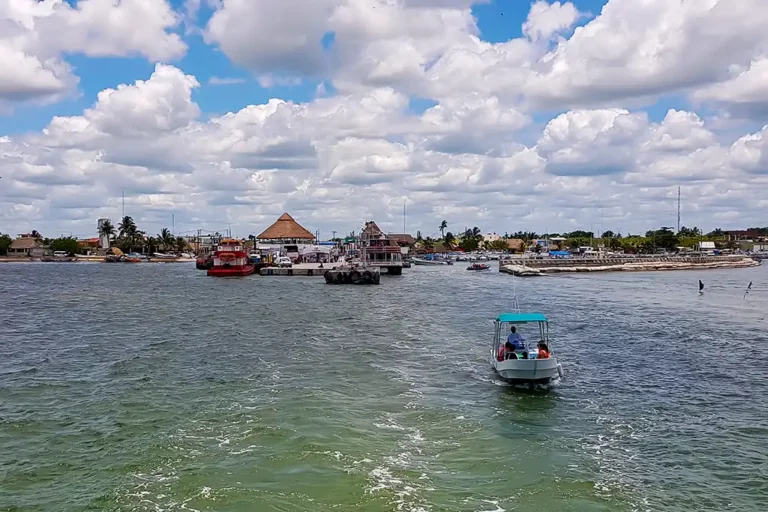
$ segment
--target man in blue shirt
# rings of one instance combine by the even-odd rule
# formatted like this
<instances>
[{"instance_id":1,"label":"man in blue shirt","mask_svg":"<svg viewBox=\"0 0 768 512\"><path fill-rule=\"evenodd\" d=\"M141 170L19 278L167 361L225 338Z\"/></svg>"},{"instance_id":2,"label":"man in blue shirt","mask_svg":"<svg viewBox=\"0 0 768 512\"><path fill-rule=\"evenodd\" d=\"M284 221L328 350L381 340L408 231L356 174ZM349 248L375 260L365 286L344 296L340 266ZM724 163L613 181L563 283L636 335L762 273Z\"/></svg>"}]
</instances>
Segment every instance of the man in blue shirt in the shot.
<instances>
[{"instance_id":1,"label":"man in blue shirt","mask_svg":"<svg viewBox=\"0 0 768 512\"><path fill-rule=\"evenodd\" d=\"M514 347L515 351L521 351L525 350L525 340L520 334L516 333L516 327L511 325L510 334L508 335L507 342L509 343Z\"/></svg>"}]
</instances>

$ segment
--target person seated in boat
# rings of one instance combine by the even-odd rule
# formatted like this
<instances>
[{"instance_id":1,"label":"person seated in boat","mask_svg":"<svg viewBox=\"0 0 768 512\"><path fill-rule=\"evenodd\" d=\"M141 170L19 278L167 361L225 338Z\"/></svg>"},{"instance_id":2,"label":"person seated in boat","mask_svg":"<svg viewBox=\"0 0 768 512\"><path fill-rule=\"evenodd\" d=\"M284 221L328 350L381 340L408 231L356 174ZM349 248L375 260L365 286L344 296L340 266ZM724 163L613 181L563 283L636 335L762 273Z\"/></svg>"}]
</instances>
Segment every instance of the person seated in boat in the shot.
<instances>
[{"instance_id":1,"label":"person seated in boat","mask_svg":"<svg viewBox=\"0 0 768 512\"><path fill-rule=\"evenodd\" d=\"M538 350L537 359L547 359L550 357L550 353L548 347L546 343L542 341L538 343Z\"/></svg>"},{"instance_id":2,"label":"person seated in boat","mask_svg":"<svg viewBox=\"0 0 768 512\"><path fill-rule=\"evenodd\" d=\"M518 355L515 351L514 346L510 342L506 342L500 346L497 356L497 361L503 361L509 359L518 359Z\"/></svg>"},{"instance_id":3,"label":"person seated in boat","mask_svg":"<svg viewBox=\"0 0 768 512\"><path fill-rule=\"evenodd\" d=\"M525 340L521 335L516 332L516 328L513 324L510 329L510 333L507 338L507 343L509 343L514 347L515 351L521 351L525 349Z\"/></svg>"}]
</instances>

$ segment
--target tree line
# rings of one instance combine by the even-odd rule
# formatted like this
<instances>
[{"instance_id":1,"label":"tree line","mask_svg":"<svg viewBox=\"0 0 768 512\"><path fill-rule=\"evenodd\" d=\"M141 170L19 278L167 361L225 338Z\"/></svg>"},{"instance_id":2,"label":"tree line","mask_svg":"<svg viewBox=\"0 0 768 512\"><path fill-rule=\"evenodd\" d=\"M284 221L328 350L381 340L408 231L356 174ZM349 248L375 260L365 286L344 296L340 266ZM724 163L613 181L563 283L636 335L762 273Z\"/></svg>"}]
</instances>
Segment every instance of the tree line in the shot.
<instances>
[{"instance_id":1,"label":"tree line","mask_svg":"<svg viewBox=\"0 0 768 512\"><path fill-rule=\"evenodd\" d=\"M106 220L99 229L99 235L108 237L111 246L116 247L125 252L132 252L137 251L150 253L164 251L175 251L182 252L190 248L187 240L180 236L174 236L168 228L163 228L157 236L147 236L145 231L139 229L132 217L124 216L116 228L111 221ZM41 244L53 251L63 251L70 254L79 254L88 248L81 246L76 237L67 237L49 238L43 237L38 231L32 230L31 236L40 240ZM7 255L13 240L9 235L0 233L0 255Z\"/></svg>"},{"instance_id":2,"label":"tree line","mask_svg":"<svg viewBox=\"0 0 768 512\"><path fill-rule=\"evenodd\" d=\"M569 232L540 234L530 231L505 232L498 241L483 242L482 232L477 226L455 235L448 230L448 221L444 220L439 224L440 238L423 237L421 232L417 232L416 246L431 252L438 244L448 250L460 249L468 253L480 248L497 251L507 250L509 239L519 239L527 247L536 240L558 238L566 239L550 243L550 246L562 250L575 249L581 247L595 247L602 246L612 250L637 253L653 252L658 249L673 251L680 247L693 248L702 241L714 241L718 247L736 249L738 244L728 240L726 232L719 228L704 234L699 227L681 227L677 233L670 227L663 226L659 229L647 231L643 234L634 234L628 233L624 235L608 230L598 235L592 231L578 230ZM762 236L768 236L768 226L746 229ZM533 250L541 250L537 244Z\"/></svg>"}]
</instances>

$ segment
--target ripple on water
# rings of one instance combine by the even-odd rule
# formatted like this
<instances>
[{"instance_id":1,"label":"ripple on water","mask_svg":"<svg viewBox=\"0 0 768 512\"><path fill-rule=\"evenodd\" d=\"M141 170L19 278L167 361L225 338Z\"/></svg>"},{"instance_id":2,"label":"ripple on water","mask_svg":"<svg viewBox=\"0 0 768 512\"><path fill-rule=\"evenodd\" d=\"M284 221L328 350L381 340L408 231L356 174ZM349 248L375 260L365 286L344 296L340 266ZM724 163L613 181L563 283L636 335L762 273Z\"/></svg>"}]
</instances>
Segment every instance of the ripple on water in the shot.
<instances>
[{"instance_id":1,"label":"ripple on water","mask_svg":"<svg viewBox=\"0 0 768 512\"><path fill-rule=\"evenodd\" d=\"M375 288L326 287L315 279L212 279L183 265L4 265L0 274L0 354L0 505L0 509L61 510L222 510L519 511L558 510L609 511L768 510L768 428L764 428L768 384L762 374L768 360L766 270L761 268L733 272L579 275L522 281L496 273L480 275L457 268L416 268ZM563 358L567 377L546 391L516 389L497 380L487 366L493 316L509 307L513 281L526 309L545 311L551 318L554 350ZM757 283L746 302L730 290L750 280ZM696 283L704 278L710 292L698 297Z\"/></svg>"}]
</instances>

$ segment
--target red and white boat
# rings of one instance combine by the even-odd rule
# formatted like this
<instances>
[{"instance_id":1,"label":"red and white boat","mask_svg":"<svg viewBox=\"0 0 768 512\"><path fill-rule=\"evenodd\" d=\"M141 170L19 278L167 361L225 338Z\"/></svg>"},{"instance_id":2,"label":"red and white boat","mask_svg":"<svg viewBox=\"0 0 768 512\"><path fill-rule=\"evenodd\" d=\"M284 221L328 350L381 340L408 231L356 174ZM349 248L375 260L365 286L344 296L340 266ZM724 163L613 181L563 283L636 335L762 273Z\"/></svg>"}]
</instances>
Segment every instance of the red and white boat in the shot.
<instances>
[{"instance_id":1,"label":"red and white boat","mask_svg":"<svg viewBox=\"0 0 768 512\"><path fill-rule=\"evenodd\" d=\"M207 276L228 277L246 276L255 272L255 265L250 262L242 242L235 239L224 239L220 241L214 254L213 266L207 270Z\"/></svg>"}]
</instances>

